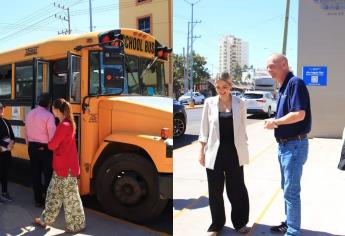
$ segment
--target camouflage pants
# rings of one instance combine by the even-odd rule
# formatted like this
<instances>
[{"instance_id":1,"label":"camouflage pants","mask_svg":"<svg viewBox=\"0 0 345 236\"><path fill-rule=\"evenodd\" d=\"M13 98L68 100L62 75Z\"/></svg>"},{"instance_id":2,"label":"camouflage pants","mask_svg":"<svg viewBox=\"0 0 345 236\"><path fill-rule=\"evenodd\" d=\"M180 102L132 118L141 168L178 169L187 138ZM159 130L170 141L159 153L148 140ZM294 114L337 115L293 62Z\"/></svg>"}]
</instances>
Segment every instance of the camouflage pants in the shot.
<instances>
[{"instance_id":1,"label":"camouflage pants","mask_svg":"<svg viewBox=\"0 0 345 236\"><path fill-rule=\"evenodd\" d=\"M69 176L67 177L60 177L54 172L47 191L46 201L45 208L40 218L41 223L49 225L53 223L58 215L62 204L63 204L65 214L66 228L73 231L77 231L81 229L85 228L85 216L81 200L78 189L77 178Z\"/></svg>"}]
</instances>

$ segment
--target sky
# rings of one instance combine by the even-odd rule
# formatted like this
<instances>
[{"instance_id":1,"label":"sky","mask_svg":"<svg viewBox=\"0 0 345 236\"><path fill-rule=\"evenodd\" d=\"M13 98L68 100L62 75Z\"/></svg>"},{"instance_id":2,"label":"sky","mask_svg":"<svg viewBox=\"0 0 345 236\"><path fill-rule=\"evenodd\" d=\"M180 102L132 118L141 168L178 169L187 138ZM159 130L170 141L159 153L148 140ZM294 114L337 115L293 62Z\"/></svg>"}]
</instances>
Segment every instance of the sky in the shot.
<instances>
[{"instance_id":1,"label":"sky","mask_svg":"<svg viewBox=\"0 0 345 236\"><path fill-rule=\"evenodd\" d=\"M194 7L194 21L201 20L200 24L195 25L194 35L202 37L195 40L194 47L195 52L205 57L208 62L207 66L210 72L218 73L218 44L221 37L229 34L240 38L249 43L249 64L257 68L265 68L266 59L272 52L282 52L283 32L286 0L201 0ZM54 14L65 16L67 11L54 7L55 2L70 8L72 33L78 33L89 32L89 0L37 0L31 1L11 0L2 5L2 10L0 16L0 51L48 38L56 36L58 31L67 30L67 22L54 17ZM114 29L119 28L119 0L96 0L92 0L94 31ZM173 0L173 33L174 43L173 47L174 53L181 54L186 47L187 29L187 22L191 20L191 6L183 0ZM291 0L288 40L287 47L287 56L294 70L297 64L297 42L298 0ZM134 6L133 0L120 0L128 2L128 7ZM192 3L198 0L187 0Z\"/></svg>"},{"instance_id":2,"label":"sky","mask_svg":"<svg viewBox=\"0 0 345 236\"><path fill-rule=\"evenodd\" d=\"M220 38L225 35L234 35L249 43L249 65L253 65L256 68L265 68L267 56L275 52L282 52L284 22L285 18L286 0L201 0L196 4L197 0L186 0L191 3L196 3L194 6L194 21L202 21L194 27L194 35L202 37L194 41L194 51L202 56L206 57L207 62L207 66L210 72L217 73L219 65L218 60ZM173 14L174 32L174 53L183 54L183 48L187 48L187 38L188 24L191 20L191 5L183 0L174 0L174 10ZM290 0L290 14L287 47L287 55L289 63L295 71L297 67L297 44L298 12L298 0Z\"/></svg>"},{"instance_id":3,"label":"sky","mask_svg":"<svg viewBox=\"0 0 345 236\"><path fill-rule=\"evenodd\" d=\"M89 9L89 0L35 0L31 1L15 0L11 0L1 5L0 24L0 51L6 50L21 45L57 36L59 31L66 30L68 26L67 22L59 19L55 18L55 14L67 17L67 11L54 6L54 2L58 4L63 5L70 8L71 27L72 33L81 33L90 31ZM93 16L92 14L94 31L115 29L119 27L119 7L118 0L92 0ZM128 2L128 7L134 5L131 0L120 0Z\"/></svg>"}]
</instances>

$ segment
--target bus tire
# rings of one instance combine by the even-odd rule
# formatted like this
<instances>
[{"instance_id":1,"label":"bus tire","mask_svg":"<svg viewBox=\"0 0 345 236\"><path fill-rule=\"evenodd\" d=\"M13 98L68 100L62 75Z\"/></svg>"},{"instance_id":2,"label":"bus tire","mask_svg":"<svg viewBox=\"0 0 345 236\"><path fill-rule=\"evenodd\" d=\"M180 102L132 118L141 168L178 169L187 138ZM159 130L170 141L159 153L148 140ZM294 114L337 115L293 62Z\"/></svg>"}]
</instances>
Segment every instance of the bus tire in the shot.
<instances>
[{"instance_id":1,"label":"bus tire","mask_svg":"<svg viewBox=\"0 0 345 236\"><path fill-rule=\"evenodd\" d=\"M135 222L139 222L157 217L165 208L168 200L164 199L160 199L158 179L158 174L153 164L142 156L134 153L121 153L109 157L101 166L96 176L96 191L97 199L104 209L107 212L112 215Z\"/></svg>"}]
</instances>

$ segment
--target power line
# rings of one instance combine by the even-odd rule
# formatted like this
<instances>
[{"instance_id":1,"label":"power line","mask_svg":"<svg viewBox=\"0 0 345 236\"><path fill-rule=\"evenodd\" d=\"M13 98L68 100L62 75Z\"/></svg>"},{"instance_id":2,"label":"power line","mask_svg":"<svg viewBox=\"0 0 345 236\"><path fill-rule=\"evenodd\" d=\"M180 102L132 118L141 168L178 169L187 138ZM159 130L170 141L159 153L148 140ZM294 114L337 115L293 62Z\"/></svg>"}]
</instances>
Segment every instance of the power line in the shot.
<instances>
[{"instance_id":1,"label":"power line","mask_svg":"<svg viewBox=\"0 0 345 236\"><path fill-rule=\"evenodd\" d=\"M194 36L194 28L196 24L201 23L201 21L194 21L194 5L195 5L201 1L201 0L195 1L197 2L192 3L186 0L183 0L187 3L191 5L191 20L188 24L187 44L187 57L184 79L186 85L186 80L188 80L188 75L185 74L188 73L189 66L190 68L190 74L189 79L190 85L190 89L193 91L193 44L195 40L196 39L202 37L200 36ZM184 87L185 93L187 88L185 88ZM190 41L190 45L189 43Z\"/></svg>"},{"instance_id":2,"label":"power line","mask_svg":"<svg viewBox=\"0 0 345 236\"><path fill-rule=\"evenodd\" d=\"M23 18L15 23L16 24L21 24L25 22L29 25L18 27L14 27L14 29L8 34L3 37L0 38L0 41L3 41L15 35L16 35L17 39L20 36L24 36L25 32L29 32L34 29L40 28L43 24L47 24L52 22L55 20L51 20L47 21L47 19L52 18L53 18L55 14L48 15L48 16L40 20L36 21L30 20L37 16L38 15L33 15L45 9L43 8L37 11L36 11L28 16ZM49 14L55 11L56 12L55 8L53 7L52 6L52 11L48 6L48 11L46 8L45 10L46 14ZM70 6L74 6L86 0L77 0L79 1L74 1L74 3Z\"/></svg>"},{"instance_id":3,"label":"power line","mask_svg":"<svg viewBox=\"0 0 345 236\"><path fill-rule=\"evenodd\" d=\"M38 30L48 26L48 24L54 22L54 18L55 14L59 14L62 10L58 11L50 4L36 11L21 19L14 23L8 24L9 29L11 25L12 30L0 38L0 42L6 40L12 37L12 36L16 36L16 38L34 30ZM96 13L100 13L115 10L119 10L120 8L120 4L107 4L109 5L98 6L94 8ZM88 0L69 0L65 1L55 1L58 3L69 5L69 8L76 5L90 1ZM125 1L126 0L121 0L122 4L121 9L126 8L135 7L136 3L131 0ZM89 11L89 9L81 9L83 10L71 11L69 16L73 16L87 14ZM163 3L169 0L156 0L150 4L156 4ZM40 16L44 17L36 21L37 15L42 15ZM158 22L153 24L159 24ZM51 30L53 29L49 27Z\"/></svg>"},{"instance_id":4,"label":"power line","mask_svg":"<svg viewBox=\"0 0 345 236\"><path fill-rule=\"evenodd\" d=\"M60 4L54 2L54 7L56 7L60 9L65 10L67 13L67 18L64 14L64 16L56 14L54 16L62 21L64 21L68 22L68 29L67 29L60 31L62 32L58 31L59 36L61 34L71 34L70 21L71 21L70 16L70 14L69 7L65 7L64 5L60 5Z\"/></svg>"}]
</instances>

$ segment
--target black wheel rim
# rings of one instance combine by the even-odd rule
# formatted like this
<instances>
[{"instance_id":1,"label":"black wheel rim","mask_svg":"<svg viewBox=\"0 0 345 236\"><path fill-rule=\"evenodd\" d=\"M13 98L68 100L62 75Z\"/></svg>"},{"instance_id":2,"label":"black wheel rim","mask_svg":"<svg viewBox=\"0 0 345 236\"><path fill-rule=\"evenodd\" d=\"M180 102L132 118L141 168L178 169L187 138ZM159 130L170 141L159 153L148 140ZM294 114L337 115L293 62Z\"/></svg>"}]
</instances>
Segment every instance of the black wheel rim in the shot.
<instances>
[{"instance_id":1,"label":"black wheel rim","mask_svg":"<svg viewBox=\"0 0 345 236\"><path fill-rule=\"evenodd\" d=\"M121 171L114 176L113 185L112 184L113 189L113 193L116 199L123 205L132 206L140 204L146 197L148 192L147 187L148 186L144 178L138 173L134 171Z\"/></svg>"},{"instance_id":2,"label":"black wheel rim","mask_svg":"<svg viewBox=\"0 0 345 236\"><path fill-rule=\"evenodd\" d=\"M182 135L185 129L185 125L182 119L178 118L174 118L174 136L177 137Z\"/></svg>"}]
</instances>

